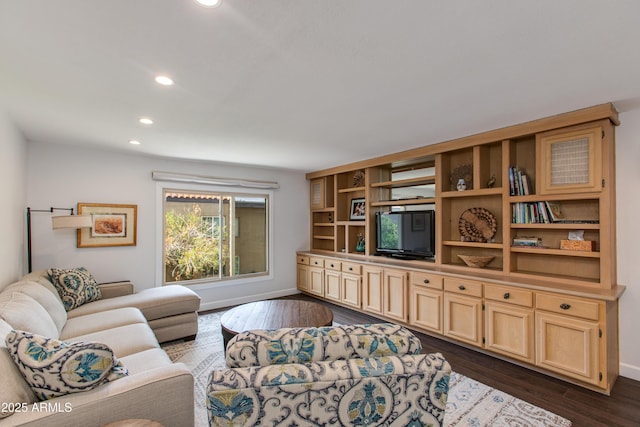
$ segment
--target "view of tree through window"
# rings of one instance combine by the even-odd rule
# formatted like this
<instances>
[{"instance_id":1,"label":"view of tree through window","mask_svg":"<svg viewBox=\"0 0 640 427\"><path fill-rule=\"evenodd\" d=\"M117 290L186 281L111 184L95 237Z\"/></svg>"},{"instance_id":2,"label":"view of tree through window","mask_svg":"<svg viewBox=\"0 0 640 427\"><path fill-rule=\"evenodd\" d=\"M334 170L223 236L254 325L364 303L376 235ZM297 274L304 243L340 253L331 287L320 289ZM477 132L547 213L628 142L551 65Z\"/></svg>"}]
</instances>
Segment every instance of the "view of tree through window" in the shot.
<instances>
[{"instance_id":1,"label":"view of tree through window","mask_svg":"<svg viewBox=\"0 0 640 427\"><path fill-rule=\"evenodd\" d=\"M268 195L250 195L230 193L185 192L164 189L164 282L205 281L220 280L239 276L268 274Z\"/></svg>"}]
</instances>

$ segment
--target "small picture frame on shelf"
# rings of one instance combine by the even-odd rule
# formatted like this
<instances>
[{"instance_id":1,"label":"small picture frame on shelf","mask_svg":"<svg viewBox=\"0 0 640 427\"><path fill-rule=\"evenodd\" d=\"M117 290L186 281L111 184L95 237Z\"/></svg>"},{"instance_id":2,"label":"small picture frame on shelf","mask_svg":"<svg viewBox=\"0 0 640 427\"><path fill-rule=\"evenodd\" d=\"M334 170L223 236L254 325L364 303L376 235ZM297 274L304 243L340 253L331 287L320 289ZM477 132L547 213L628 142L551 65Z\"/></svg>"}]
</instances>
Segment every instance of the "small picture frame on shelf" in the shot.
<instances>
[{"instance_id":1,"label":"small picture frame on shelf","mask_svg":"<svg viewBox=\"0 0 640 427\"><path fill-rule=\"evenodd\" d=\"M350 220L365 220L366 212L366 200L363 198L357 198L351 200L350 216Z\"/></svg>"}]
</instances>

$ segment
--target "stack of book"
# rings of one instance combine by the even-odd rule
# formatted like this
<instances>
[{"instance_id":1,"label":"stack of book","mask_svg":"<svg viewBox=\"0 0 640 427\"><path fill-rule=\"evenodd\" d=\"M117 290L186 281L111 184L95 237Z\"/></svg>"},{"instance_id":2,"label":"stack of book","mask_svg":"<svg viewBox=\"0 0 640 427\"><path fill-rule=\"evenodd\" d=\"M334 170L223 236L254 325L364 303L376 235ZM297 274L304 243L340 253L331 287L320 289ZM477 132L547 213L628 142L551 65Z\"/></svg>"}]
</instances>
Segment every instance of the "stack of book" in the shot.
<instances>
[{"instance_id":1,"label":"stack of book","mask_svg":"<svg viewBox=\"0 0 640 427\"><path fill-rule=\"evenodd\" d=\"M539 247L543 246L542 245L542 239L538 237L527 237L521 236L513 239L513 246Z\"/></svg>"},{"instance_id":2,"label":"stack of book","mask_svg":"<svg viewBox=\"0 0 640 427\"><path fill-rule=\"evenodd\" d=\"M527 175L519 168L517 166L508 168L509 169L510 196L518 196L527 195L531 194L530 189L531 184Z\"/></svg>"}]
</instances>

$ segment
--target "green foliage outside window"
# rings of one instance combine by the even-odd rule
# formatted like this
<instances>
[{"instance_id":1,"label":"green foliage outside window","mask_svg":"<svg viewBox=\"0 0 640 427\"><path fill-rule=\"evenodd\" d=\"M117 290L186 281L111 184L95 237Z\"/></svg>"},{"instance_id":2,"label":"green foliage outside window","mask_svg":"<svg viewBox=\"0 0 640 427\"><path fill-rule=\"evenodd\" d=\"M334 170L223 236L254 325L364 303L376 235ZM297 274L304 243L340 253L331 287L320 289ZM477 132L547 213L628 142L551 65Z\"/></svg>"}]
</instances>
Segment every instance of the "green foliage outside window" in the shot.
<instances>
[{"instance_id":1,"label":"green foliage outside window","mask_svg":"<svg viewBox=\"0 0 640 427\"><path fill-rule=\"evenodd\" d=\"M165 264L172 277L167 277L166 281L172 281L188 280L212 276L219 273L221 267L220 236L224 239L222 247L223 254L229 253L225 238L226 232L224 225L221 232L212 233L212 224L203 221L201 209L196 203L190 207L186 208L182 212L168 211L165 216ZM221 265L224 266L224 258Z\"/></svg>"}]
</instances>

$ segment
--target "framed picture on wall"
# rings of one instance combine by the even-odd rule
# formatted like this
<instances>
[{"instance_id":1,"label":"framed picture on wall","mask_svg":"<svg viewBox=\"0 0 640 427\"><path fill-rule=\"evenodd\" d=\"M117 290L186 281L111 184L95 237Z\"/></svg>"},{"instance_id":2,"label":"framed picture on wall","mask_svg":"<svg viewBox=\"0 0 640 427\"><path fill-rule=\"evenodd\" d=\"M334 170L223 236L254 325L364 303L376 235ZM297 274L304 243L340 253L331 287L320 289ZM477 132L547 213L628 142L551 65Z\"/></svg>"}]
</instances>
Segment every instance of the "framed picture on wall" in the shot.
<instances>
[{"instance_id":1,"label":"framed picture on wall","mask_svg":"<svg viewBox=\"0 0 640 427\"><path fill-rule=\"evenodd\" d=\"M136 246L137 205L113 204L87 203L78 203L78 208L77 210L79 215L90 215L92 219L92 228L77 229L77 248L97 247L120 246Z\"/></svg>"}]
</instances>

